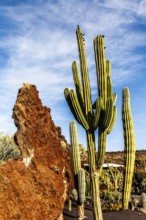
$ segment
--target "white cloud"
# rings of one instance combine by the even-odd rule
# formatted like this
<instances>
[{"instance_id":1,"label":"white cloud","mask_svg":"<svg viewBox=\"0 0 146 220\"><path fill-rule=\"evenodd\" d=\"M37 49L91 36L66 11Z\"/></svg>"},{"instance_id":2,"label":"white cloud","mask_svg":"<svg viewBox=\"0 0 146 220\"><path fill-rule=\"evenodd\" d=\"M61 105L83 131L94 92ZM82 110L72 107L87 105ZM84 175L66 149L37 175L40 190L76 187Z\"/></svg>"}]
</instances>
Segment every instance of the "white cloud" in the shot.
<instances>
[{"instance_id":1,"label":"white cloud","mask_svg":"<svg viewBox=\"0 0 146 220\"><path fill-rule=\"evenodd\" d=\"M138 15L144 17L146 17L146 1L144 0L142 0L139 5L137 12Z\"/></svg>"},{"instance_id":2,"label":"white cloud","mask_svg":"<svg viewBox=\"0 0 146 220\"><path fill-rule=\"evenodd\" d=\"M67 106L63 107L64 99L63 91L65 87L73 88L73 81L71 67L72 60L78 60L78 52L75 34L75 27L79 24L85 34L87 57L92 88L93 95L96 95L96 79L94 59L93 39L99 34L105 34L105 39L107 59L110 59L112 64L112 72L113 86L122 87L125 83L136 80L143 68L145 60L145 55L142 48L146 46L146 31L139 28L141 24L144 24L145 12L145 1L135 1L125 0L121 1L111 0L98 1L94 0L88 1L79 1L75 0L71 1L61 0L59 1L37 1L36 5L26 4L20 4L13 6L0 6L0 13L3 18L3 30L4 36L0 35L0 48L7 54L7 59L0 59L3 64L0 69L0 99L5 104L1 107L5 113L2 121L3 125L0 129L9 130L8 122L16 97L18 88L22 86L23 82L27 82L35 84L40 92L40 96L44 104L53 107L52 113L56 123L60 123L60 119L65 117L62 112L66 111L66 119L73 117L67 113L68 110L64 110ZM9 27L6 29L6 24Z\"/></svg>"}]
</instances>

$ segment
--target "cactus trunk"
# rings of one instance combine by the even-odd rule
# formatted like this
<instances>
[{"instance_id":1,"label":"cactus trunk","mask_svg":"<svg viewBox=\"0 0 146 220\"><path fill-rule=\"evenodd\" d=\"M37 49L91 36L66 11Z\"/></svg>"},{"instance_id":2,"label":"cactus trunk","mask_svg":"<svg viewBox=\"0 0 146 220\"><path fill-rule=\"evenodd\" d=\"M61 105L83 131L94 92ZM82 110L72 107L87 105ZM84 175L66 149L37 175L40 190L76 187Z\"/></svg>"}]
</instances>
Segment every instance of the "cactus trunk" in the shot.
<instances>
[{"instance_id":1,"label":"cactus trunk","mask_svg":"<svg viewBox=\"0 0 146 220\"><path fill-rule=\"evenodd\" d=\"M104 162L105 153L106 147L106 132L99 129L98 132L98 155L97 166L101 173L102 166Z\"/></svg>"},{"instance_id":2,"label":"cactus trunk","mask_svg":"<svg viewBox=\"0 0 146 220\"><path fill-rule=\"evenodd\" d=\"M92 195L91 199L92 197L93 209L93 215L95 220L103 220L103 218L101 206L100 195L99 184L99 180L100 172L99 172L96 170L94 170L91 175L91 181L92 191L91 189L92 193Z\"/></svg>"},{"instance_id":3,"label":"cactus trunk","mask_svg":"<svg viewBox=\"0 0 146 220\"><path fill-rule=\"evenodd\" d=\"M122 116L124 135L124 166L125 164L124 173L123 192L123 210L128 209L128 206L130 198L131 192L133 175L134 171L135 155L135 140L134 127L133 122L131 109L130 104L130 95L128 87L123 89L122 110Z\"/></svg>"},{"instance_id":4,"label":"cactus trunk","mask_svg":"<svg viewBox=\"0 0 146 220\"><path fill-rule=\"evenodd\" d=\"M88 159L90 172L91 186L91 196L93 208L93 214L94 220L103 220L101 205L100 198L99 181L99 176L100 172L97 171L96 168L95 148L95 141L94 132L87 131L86 134L87 134L88 152Z\"/></svg>"}]
</instances>

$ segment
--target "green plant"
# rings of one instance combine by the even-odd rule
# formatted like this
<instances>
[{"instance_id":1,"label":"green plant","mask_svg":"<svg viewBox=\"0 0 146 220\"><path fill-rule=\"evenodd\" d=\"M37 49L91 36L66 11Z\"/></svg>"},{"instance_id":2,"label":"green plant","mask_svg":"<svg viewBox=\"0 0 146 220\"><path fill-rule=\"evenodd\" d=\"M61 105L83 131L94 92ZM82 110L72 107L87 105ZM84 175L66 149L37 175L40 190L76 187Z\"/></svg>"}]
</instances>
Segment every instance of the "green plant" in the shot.
<instances>
[{"instance_id":1,"label":"green plant","mask_svg":"<svg viewBox=\"0 0 146 220\"><path fill-rule=\"evenodd\" d=\"M111 175L113 183L114 183L114 191L117 191L118 189L118 182L121 177L122 179L122 174L120 172L116 167L108 166L109 171Z\"/></svg>"},{"instance_id":2,"label":"green plant","mask_svg":"<svg viewBox=\"0 0 146 220\"><path fill-rule=\"evenodd\" d=\"M78 172L78 188L79 204L78 208L79 216L80 218L84 218L84 210L85 194L85 190L86 186L85 181L85 173L84 169L80 168Z\"/></svg>"},{"instance_id":3,"label":"green plant","mask_svg":"<svg viewBox=\"0 0 146 220\"><path fill-rule=\"evenodd\" d=\"M77 202L78 200L78 193L77 189L73 189L72 192L72 194L73 200Z\"/></svg>"},{"instance_id":4,"label":"green plant","mask_svg":"<svg viewBox=\"0 0 146 220\"><path fill-rule=\"evenodd\" d=\"M18 159L20 155L20 150L19 148L14 142L13 136L7 135L3 135L1 132L0 137L0 163L7 161L10 159Z\"/></svg>"},{"instance_id":5,"label":"green plant","mask_svg":"<svg viewBox=\"0 0 146 220\"><path fill-rule=\"evenodd\" d=\"M112 184L111 179L111 175L109 174L109 170L107 169L108 170L103 169L101 174L100 177L100 186L101 192L103 188L104 189L111 190Z\"/></svg>"},{"instance_id":6,"label":"green plant","mask_svg":"<svg viewBox=\"0 0 146 220\"><path fill-rule=\"evenodd\" d=\"M85 175L86 185L86 194L85 192L86 197L89 197L87 198L91 197L91 187L90 176L88 172L86 171Z\"/></svg>"},{"instance_id":7,"label":"green plant","mask_svg":"<svg viewBox=\"0 0 146 220\"><path fill-rule=\"evenodd\" d=\"M98 169L102 169L102 164L103 166L104 161L106 146L106 135L110 133L115 123L116 118L117 114L117 109L115 106L117 95L112 93L112 83L110 75L111 69L111 65L109 60L106 60L105 56L104 37L105 36L97 36L94 41L94 48L96 64L98 89L98 94L102 101L102 107L100 115L100 119L98 125L99 129L98 130L98 156L97 165Z\"/></svg>"},{"instance_id":8,"label":"green plant","mask_svg":"<svg viewBox=\"0 0 146 220\"><path fill-rule=\"evenodd\" d=\"M77 189L78 201L77 199L78 205L78 213L80 218L83 218L84 216L84 210L85 192L85 173L84 169L81 168L81 163L80 154L81 154L80 152L78 140L78 135L76 123L75 121L71 121L70 124L70 138L72 153L72 159L73 169L75 177L75 185ZM76 192L73 193L76 194Z\"/></svg>"},{"instance_id":9,"label":"green plant","mask_svg":"<svg viewBox=\"0 0 146 220\"><path fill-rule=\"evenodd\" d=\"M124 88L123 90L122 103L122 119L123 123L124 139L124 164L125 166L124 171L123 190L123 209L128 209L128 206L130 199L132 185L132 181L134 172L135 156L135 140L134 127L133 122L131 109L130 104L130 93L128 88Z\"/></svg>"},{"instance_id":10,"label":"green plant","mask_svg":"<svg viewBox=\"0 0 146 220\"><path fill-rule=\"evenodd\" d=\"M141 201L143 209L146 210L146 194L144 193L142 193L141 197Z\"/></svg>"},{"instance_id":11,"label":"green plant","mask_svg":"<svg viewBox=\"0 0 146 220\"><path fill-rule=\"evenodd\" d=\"M90 175L91 183L91 187L93 206L93 215L95 220L103 220L102 214L100 198L99 185L99 177L101 172L104 159L106 144L106 134L110 132L114 124L116 118L117 110L114 105L116 100L116 94L112 94L112 85L110 75L110 62L105 59L104 36L97 36L94 42L94 47L97 73L98 83L98 90L99 96L93 104L91 98L91 93L86 56L83 36L80 28L78 27L76 31L78 45L79 57L80 58L81 80L79 76L78 67L76 61L73 62L72 67L73 74L76 91L67 89L67 87L64 91L65 97L72 112L75 118L83 127L86 131L87 141L88 155ZM99 126L98 151L98 159L96 162L96 156L95 137L94 132L97 128Z\"/></svg>"},{"instance_id":12,"label":"green plant","mask_svg":"<svg viewBox=\"0 0 146 220\"><path fill-rule=\"evenodd\" d=\"M72 211L72 202L70 198L68 201L68 211Z\"/></svg>"},{"instance_id":13,"label":"green plant","mask_svg":"<svg viewBox=\"0 0 146 220\"><path fill-rule=\"evenodd\" d=\"M72 162L74 174L77 175L80 168L81 168L81 164L80 153L78 139L78 135L76 123L75 121L71 121L70 124L70 140L72 152Z\"/></svg>"}]
</instances>

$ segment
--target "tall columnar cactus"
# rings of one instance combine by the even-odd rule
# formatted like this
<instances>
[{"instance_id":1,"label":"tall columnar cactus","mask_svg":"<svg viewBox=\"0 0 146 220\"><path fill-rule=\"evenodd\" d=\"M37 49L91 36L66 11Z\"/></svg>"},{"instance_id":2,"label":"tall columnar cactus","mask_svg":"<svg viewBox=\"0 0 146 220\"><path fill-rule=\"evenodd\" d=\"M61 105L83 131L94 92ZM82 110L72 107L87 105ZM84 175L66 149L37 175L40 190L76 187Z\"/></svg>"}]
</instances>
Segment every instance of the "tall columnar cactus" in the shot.
<instances>
[{"instance_id":1,"label":"tall columnar cactus","mask_svg":"<svg viewBox=\"0 0 146 220\"><path fill-rule=\"evenodd\" d=\"M70 140L72 152L72 161L74 174L76 175L78 174L78 170L81 168L81 162L79 149L78 136L77 127L75 121L71 121L70 124Z\"/></svg>"},{"instance_id":2,"label":"tall columnar cactus","mask_svg":"<svg viewBox=\"0 0 146 220\"><path fill-rule=\"evenodd\" d=\"M123 89L122 104L122 119L123 123L124 139L124 161L125 165L124 172L123 193L123 209L128 209L128 205L130 198L131 191L132 185L132 180L134 171L135 155L135 144L136 146L135 140L134 127L133 122L131 109L130 104L130 95L128 87Z\"/></svg>"},{"instance_id":3,"label":"tall columnar cactus","mask_svg":"<svg viewBox=\"0 0 146 220\"><path fill-rule=\"evenodd\" d=\"M85 177L85 173L84 169L80 168L78 174L78 179L79 193L79 203L82 204L84 203L85 199L85 190L86 186Z\"/></svg>"},{"instance_id":4,"label":"tall columnar cactus","mask_svg":"<svg viewBox=\"0 0 146 220\"><path fill-rule=\"evenodd\" d=\"M72 67L74 82L76 91L67 89L67 87L64 91L65 97L72 112L75 118L83 127L86 131L87 139L88 152L88 156L90 172L92 194L93 210L93 215L95 220L103 220L100 201L99 186L99 178L101 171L102 165L104 161L104 157L106 144L106 134L110 132L114 124L116 117L116 107L114 106L116 98L116 94L112 94L112 86L110 76L110 65L109 61L105 61L105 57L104 40L103 36L99 36L94 40L95 50L96 65L97 69L98 83L99 96L93 105L91 98L91 93L86 56L83 35L79 26L76 31L77 38L80 63L81 81L79 76L78 67L76 61L73 62ZM99 132L98 155L98 159L96 162L96 156L95 137L94 132L97 128L99 126Z\"/></svg>"},{"instance_id":5,"label":"tall columnar cactus","mask_svg":"<svg viewBox=\"0 0 146 220\"><path fill-rule=\"evenodd\" d=\"M74 190L74 198L76 194L76 198L78 197L77 201L78 203L78 210L79 218L84 218L84 210L85 192L85 172L81 167L81 161L79 148L78 137L78 133L76 123L75 121L71 121L70 124L70 138L72 153L72 159L73 169L75 176L75 184L77 191Z\"/></svg>"},{"instance_id":6,"label":"tall columnar cactus","mask_svg":"<svg viewBox=\"0 0 146 220\"><path fill-rule=\"evenodd\" d=\"M78 172L78 188L79 204L78 208L79 216L80 218L84 218L84 210L85 194L85 190L86 186L85 179L85 173L84 169L80 168Z\"/></svg>"},{"instance_id":7,"label":"tall columnar cactus","mask_svg":"<svg viewBox=\"0 0 146 220\"><path fill-rule=\"evenodd\" d=\"M113 127L116 119L117 113L117 108L114 106L116 101L117 95L112 93L112 83L110 75L111 67L110 61L105 59L105 57L104 36L97 36L94 41L94 46L95 56L97 75L98 90L98 94L102 99L102 109L100 119L98 126L99 126L98 133L98 158L97 165L100 169L101 168L104 161L104 158L106 146L106 134L109 134Z\"/></svg>"}]
</instances>

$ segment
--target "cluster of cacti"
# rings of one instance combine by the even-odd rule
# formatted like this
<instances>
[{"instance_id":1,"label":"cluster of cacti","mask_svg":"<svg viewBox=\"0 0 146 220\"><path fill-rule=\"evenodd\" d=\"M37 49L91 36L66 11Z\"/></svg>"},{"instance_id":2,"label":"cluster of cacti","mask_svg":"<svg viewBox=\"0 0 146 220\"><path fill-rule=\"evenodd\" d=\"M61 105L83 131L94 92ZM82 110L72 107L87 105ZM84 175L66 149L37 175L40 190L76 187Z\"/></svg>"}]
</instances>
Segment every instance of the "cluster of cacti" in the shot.
<instances>
[{"instance_id":1,"label":"cluster of cacti","mask_svg":"<svg viewBox=\"0 0 146 220\"><path fill-rule=\"evenodd\" d=\"M70 124L70 138L72 153L72 159L73 169L75 177L75 183L76 189L74 189L72 193L74 200L76 200L78 203L78 212L79 218L83 218L84 216L84 211L85 193L86 184L85 181L85 173L84 169L81 168L80 149L79 151L78 135L77 128L75 121L71 121Z\"/></svg>"},{"instance_id":2,"label":"cluster of cacti","mask_svg":"<svg viewBox=\"0 0 146 220\"><path fill-rule=\"evenodd\" d=\"M93 207L93 215L95 220L103 220L100 200L99 185L99 178L104 160L104 157L106 145L106 134L110 132L114 124L116 117L117 111L114 105L116 100L116 95L112 93L112 85L110 75L110 62L105 59L104 36L98 36L94 41L94 45L96 65L97 70L98 86L99 96L94 104L92 104L91 97L91 93L86 56L83 35L80 28L78 27L76 32L78 45L79 55L80 61L81 77L81 81L79 76L78 67L76 61L73 62L72 67L73 74L76 91L67 89L67 87L64 91L65 97L72 112L75 118L83 127L86 131L87 138L88 156L90 173L91 183L91 187ZM96 156L95 137L94 132L98 126L99 127L98 148L98 159L96 162Z\"/></svg>"},{"instance_id":3,"label":"cluster of cacti","mask_svg":"<svg viewBox=\"0 0 146 220\"><path fill-rule=\"evenodd\" d=\"M13 136L7 135L3 135L1 132L0 137L0 163L1 163L10 159L18 159L20 155L20 150L19 148L14 142Z\"/></svg>"},{"instance_id":4,"label":"cluster of cacti","mask_svg":"<svg viewBox=\"0 0 146 220\"><path fill-rule=\"evenodd\" d=\"M123 173L119 171L116 167L110 166L109 165L107 169L103 169L100 177L100 188L103 189L101 188L107 189L113 191L117 191L122 188L122 183Z\"/></svg>"},{"instance_id":5,"label":"cluster of cacti","mask_svg":"<svg viewBox=\"0 0 146 220\"><path fill-rule=\"evenodd\" d=\"M112 178L112 182L114 183L114 191L117 191L118 189L118 183L119 179L123 178L122 177L122 174L116 167L108 166L108 168Z\"/></svg>"},{"instance_id":6,"label":"cluster of cacti","mask_svg":"<svg viewBox=\"0 0 146 220\"><path fill-rule=\"evenodd\" d=\"M124 161L125 165L124 170L123 191L123 209L128 209L128 206L130 199L132 184L133 175L134 171L135 155L135 139L134 128L131 110L130 103L130 95L128 87L123 89L122 104L122 119L123 123L124 139Z\"/></svg>"}]
</instances>

